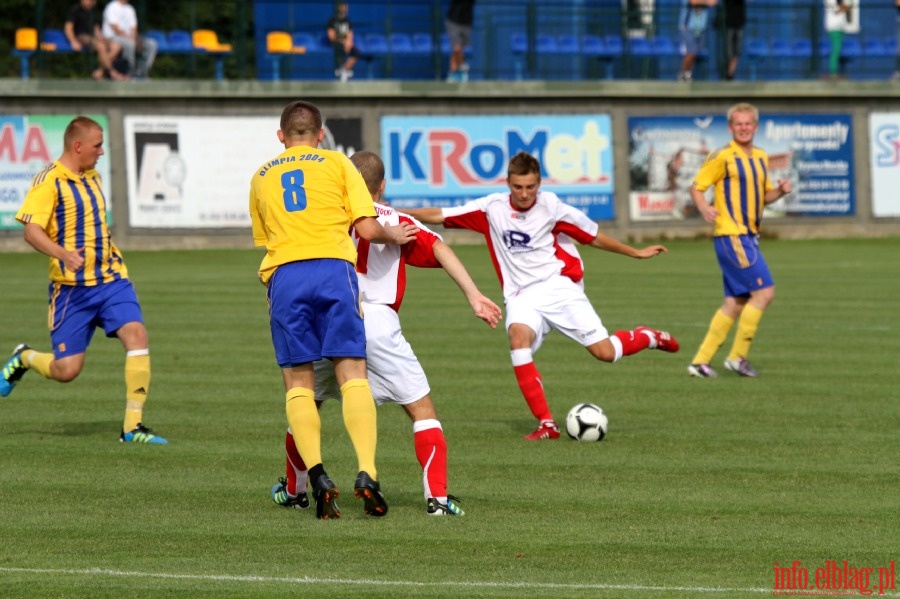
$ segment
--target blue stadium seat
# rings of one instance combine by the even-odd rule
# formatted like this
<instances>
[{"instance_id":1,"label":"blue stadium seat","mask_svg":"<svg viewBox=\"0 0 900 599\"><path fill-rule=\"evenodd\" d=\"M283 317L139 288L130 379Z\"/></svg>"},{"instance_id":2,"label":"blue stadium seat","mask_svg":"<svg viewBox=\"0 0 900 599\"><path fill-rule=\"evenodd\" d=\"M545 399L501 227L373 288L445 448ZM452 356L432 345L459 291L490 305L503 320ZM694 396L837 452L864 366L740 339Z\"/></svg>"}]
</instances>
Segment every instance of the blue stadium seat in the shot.
<instances>
[{"instance_id":1,"label":"blue stadium seat","mask_svg":"<svg viewBox=\"0 0 900 599\"><path fill-rule=\"evenodd\" d=\"M365 53L378 56L388 54L390 51L387 38L384 34L378 33L369 33L362 37L362 44L359 44L361 50ZM360 41L358 37L356 41Z\"/></svg>"},{"instance_id":2,"label":"blue stadium seat","mask_svg":"<svg viewBox=\"0 0 900 599\"><path fill-rule=\"evenodd\" d=\"M813 54L813 46L811 40L803 38L794 40L792 47L792 55L797 58L806 59L812 58Z\"/></svg>"},{"instance_id":3,"label":"blue stadium seat","mask_svg":"<svg viewBox=\"0 0 900 599\"><path fill-rule=\"evenodd\" d=\"M887 56L896 56L898 47L896 37L892 35L885 39L885 51Z\"/></svg>"},{"instance_id":4,"label":"blue stadium seat","mask_svg":"<svg viewBox=\"0 0 900 599\"><path fill-rule=\"evenodd\" d=\"M863 41L863 52L866 57L876 57L874 58L890 56L888 55L886 46L882 40L878 38L868 38Z\"/></svg>"},{"instance_id":5,"label":"blue stadium seat","mask_svg":"<svg viewBox=\"0 0 900 599\"><path fill-rule=\"evenodd\" d=\"M842 60L850 60L862 57L863 53L862 45L858 37L851 37L849 36L844 38L841 48L840 56Z\"/></svg>"},{"instance_id":6,"label":"blue stadium seat","mask_svg":"<svg viewBox=\"0 0 900 599\"><path fill-rule=\"evenodd\" d=\"M72 49L68 39L62 31L57 29L45 29L41 37L41 42L44 44L53 44L55 47L55 52L71 52Z\"/></svg>"},{"instance_id":7,"label":"blue stadium seat","mask_svg":"<svg viewBox=\"0 0 900 599\"><path fill-rule=\"evenodd\" d=\"M624 51L624 44L621 35L606 35L603 39L606 49L607 55L614 57L618 57L622 55Z\"/></svg>"},{"instance_id":8,"label":"blue stadium seat","mask_svg":"<svg viewBox=\"0 0 900 599\"><path fill-rule=\"evenodd\" d=\"M307 53L332 53L333 49L330 44L324 45L321 40L320 36L305 32L296 32L292 34L293 47L297 47L301 46L306 48Z\"/></svg>"},{"instance_id":9,"label":"blue stadium seat","mask_svg":"<svg viewBox=\"0 0 900 599\"><path fill-rule=\"evenodd\" d=\"M157 42L157 51L160 53L164 53L168 52L169 48L168 40L165 32L160 30L148 30L144 35L148 38Z\"/></svg>"},{"instance_id":10,"label":"blue stadium seat","mask_svg":"<svg viewBox=\"0 0 900 599\"><path fill-rule=\"evenodd\" d=\"M568 34L561 34L557 41L557 48L559 53L566 54L581 54L581 44L577 36Z\"/></svg>"},{"instance_id":11,"label":"blue stadium seat","mask_svg":"<svg viewBox=\"0 0 900 599\"><path fill-rule=\"evenodd\" d=\"M598 58L603 61L605 68L604 78L608 80L613 78L613 69L614 61L617 56L607 46L603 38L593 35L584 35L581 41L582 45L582 51L584 55Z\"/></svg>"},{"instance_id":12,"label":"blue stadium seat","mask_svg":"<svg viewBox=\"0 0 900 599\"><path fill-rule=\"evenodd\" d=\"M654 56L665 58L675 56L680 54L677 46L671 39L666 36L659 35L650 41L651 51Z\"/></svg>"},{"instance_id":13,"label":"blue stadium seat","mask_svg":"<svg viewBox=\"0 0 900 599\"><path fill-rule=\"evenodd\" d=\"M746 49L746 54L748 59L750 70L750 80L757 80L757 66L769 56L770 51L766 41L759 38L752 38L747 42Z\"/></svg>"},{"instance_id":14,"label":"blue stadium seat","mask_svg":"<svg viewBox=\"0 0 900 599\"><path fill-rule=\"evenodd\" d=\"M792 44L790 41L783 39L776 39L771 42L768 49L768 54L773 57L780 58L790 58L794 56Z\"/></svg>"},{"instance_id":15,"label":"blue stadium seat","mask_svg":"<svg viewBox=\"0 0 900 599\"><path fill-rule=\"evenodd\" d=\"M170 30L167 35L169 52L190 53L194 51L191 33L185 30Z\"/></svg>"},{"instance_id":16,"label":"blue stadium seat","mask_svg":"<svg viewBox=\"0 0 900 599\"><path fill-rule=\"evenodd\" d=\"M633 38L629 40L630 52L632 56L645 58L653 56L653 49L651 44L646 38Z\"/></svg>"},{"instance_id":17,"label":"blue stadium seat","mask_svg":"<svg viewBox=\"0 0 900 599\"><path fill-rule=\"evenodd\" d=\"M510 41L510 49L513 54L525 54L528 50L528 42L526 34L522 33L512 33Z\"/></svg>"},{"instance_id":18,"label":"blue stadium seat","mask_svg":"<svg viewBox=\"0 0 900 599\"><path fill-rule=\"evenodd\" d=\"M409 34L401 33L391 33L388 39L390 51L394 54L412 54L416 52L413 45L412 39Z\"/></svg>"},{"instance_id":19,"label":"blue stadium seat","mask_svg":"<svg viewBox=\"0 0 900 599\"><path fill-rule=\"evenodd\" d=\"M559 53L559 50L556 39L553 35L545 34L537 34L535 42L535 49L538 54L552 54Z\"/></svg>"},{"instance_id":20,"label":"blue stadium seat","mask_svg":"<svg viewBox=\"0 0 900 599\"><path fill-rule=\"evenodd\" d=\"M429 54L433 52L433 38L431 33L414 33L412 37L412 43L416 52L421 53L427 53Z\"/></svg>"}]
</instances>

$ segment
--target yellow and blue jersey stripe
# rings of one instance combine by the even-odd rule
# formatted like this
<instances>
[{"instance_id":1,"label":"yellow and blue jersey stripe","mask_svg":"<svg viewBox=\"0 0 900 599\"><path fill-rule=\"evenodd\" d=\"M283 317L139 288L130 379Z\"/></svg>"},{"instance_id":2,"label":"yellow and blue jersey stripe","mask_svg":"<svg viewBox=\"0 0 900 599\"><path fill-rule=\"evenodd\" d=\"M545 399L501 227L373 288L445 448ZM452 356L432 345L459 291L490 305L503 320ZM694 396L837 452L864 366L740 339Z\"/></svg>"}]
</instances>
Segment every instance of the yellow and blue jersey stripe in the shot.
<instances>
[{"instance_id":1,"label":"yellow and blue jersey stripe","mask_svg":"<svg viewBox=\"0 0 900 599\"><path fill-rule=\"evenodd\" d=\"M98 171L92 169L79 176L56 161L35 176L25 200L16 217L22 224L38 224L54 242L68 250L84 250L84 267L74 272L68 269L62 261L54 258L50 260L49 275L52 282L67 285L92 286L127 278L127 270L121 253L112 241L106 214L107 203Z\"/></svg>"},{"instance_id":2,"label":"yellow and blue jersey stripe","mask_svg":"<svg viewBox=\"0 0 900 599\"><path fill-rule=\"evenodd\" d=\"M698 173L694 181L694 187L700 191L704 191L714 185L714 206L718 213L714 226L714 236L758 234L765 204L766 191L773 188L768 171L768 155L762 150L754 146L749 154L745 153L733 140L729 145L712 152Z\"/></svg>"}]
</instances>

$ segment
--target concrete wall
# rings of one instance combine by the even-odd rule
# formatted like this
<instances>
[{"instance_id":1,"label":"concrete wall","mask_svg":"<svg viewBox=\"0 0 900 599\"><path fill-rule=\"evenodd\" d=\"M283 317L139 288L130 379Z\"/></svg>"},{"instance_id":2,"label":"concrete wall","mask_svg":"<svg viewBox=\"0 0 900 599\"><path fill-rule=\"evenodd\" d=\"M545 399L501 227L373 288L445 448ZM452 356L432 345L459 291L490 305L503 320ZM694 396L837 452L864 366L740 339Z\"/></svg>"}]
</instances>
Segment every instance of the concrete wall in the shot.
<instances>
[{"instance_id":1,"label":"concrete wall","mask_svg":"<svg viewBox=\"0 0 900 599\"><path fill-rule=\"evenodd\" d=\"M111 164L110 188L116 222L114 234L120 247L133 249L251 247L249 229L157 230L129 228L123 121L128 114L227 116L277 116L287 102L303 98L317 103L328 118L358 117L363 119L363 148L380 148L379 120L384 115L609 113L613 122L616 221L602 223L604 232L623 239L686 238L708 235L709 227L699 222L636 223L628 221L628 116L724 113L730 105L739 101L752 101L763 112L845 112L853 116L857 214L852 217L789 217L766 221L766 234L788 238L899 235L900 218L876 219L872 218L868 120L869 112L898 110L900 88L889 82L848 82L694 83L690 84L636 81L596 82L474 82L460 85L435 82L365 81L343 84L327 82L189 81L149 81L102 85L89 81L22 80L0 79L0 93L5 114L52 114L99 113L108 115L106 158ZM0 231L0 251L27 250L18 231ZM471 241L470 235L450 235L449 242Z\"/></svg>"}]
</instances>

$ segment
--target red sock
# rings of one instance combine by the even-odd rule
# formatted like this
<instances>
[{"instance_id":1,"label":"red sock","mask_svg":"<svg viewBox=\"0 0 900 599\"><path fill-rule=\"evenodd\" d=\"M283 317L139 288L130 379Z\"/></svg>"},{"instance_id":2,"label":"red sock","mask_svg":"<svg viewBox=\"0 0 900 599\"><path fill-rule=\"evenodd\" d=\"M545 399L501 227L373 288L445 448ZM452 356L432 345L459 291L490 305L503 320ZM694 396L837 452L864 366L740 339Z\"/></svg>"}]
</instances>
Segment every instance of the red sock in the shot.
<instances>
[{"instance_id":1,"label":"red sock","mask_svg":"<svg viewBox=\"0 0 900 599\"><path fill-rule=\"evenodd\" d=\"M620 340L623 350L623 356L632 355L650 347L650 338L644 333L636 333L633 331L618 331L613 335Z\"/></svg>"},{"instance_id":2,"label":"red sock","mask_svg":"<svg viewBox=\"0 0 900 599\"><path fill-rule=\"evenodd\" d=\"M549 420L553 420L552 414L548 405L542 384L541 377L533 362L529 362L518 366L513 366L518 384L531 411L534 416L541 421Z\"/></svg>"},{"instance_id":3,"label":"red sock","mask_svg":"<svg viewBox=\"0 0 900 599\"><path fill-rule=\"evenodd\" d=\"M308 475L308 471L306 466L298 451L291 430L287 431L285 439L286 463L285 467L287 482L286 490L289 495L295 496L306 491Z\"/></svg>"},{"instance_id":4,"label":"red sock","mask_svg":"<svg viewBox=\"0 0 900 599\"><path fill-rule=\"evenodd\" d=\"M414 445L417 458L422 468L424 492L426 498L441 497L447 497L447 447L445 437L438 421L434 420L414 422ZM429 427L418 430L422 426Z\"/></svg>"}]
</instances>

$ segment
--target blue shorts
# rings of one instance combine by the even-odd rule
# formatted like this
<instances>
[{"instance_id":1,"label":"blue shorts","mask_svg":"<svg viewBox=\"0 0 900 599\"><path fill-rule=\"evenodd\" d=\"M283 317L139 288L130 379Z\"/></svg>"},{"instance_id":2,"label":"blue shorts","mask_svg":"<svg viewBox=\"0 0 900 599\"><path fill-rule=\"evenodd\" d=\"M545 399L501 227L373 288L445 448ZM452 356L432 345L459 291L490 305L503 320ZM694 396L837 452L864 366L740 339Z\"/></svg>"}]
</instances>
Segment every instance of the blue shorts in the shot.
<instances>
[{"instance_id":1,"label":"blue shorts","mask_svg":"<svg viewBox=\"0 0 900 599\"><path fill-rule=\"evenodd\" d=\"M269 302L271 333L277 362L281 369L312 362L323 358L348 357L365 358L366 345L364 324L360 306L357 275L353 264L341 259L317 259L292 262L278 267L269 282L267 294Z\"/></svg>"},{"instance_id":2,"label":"blue shorts","mask_svg":"<svg viewBox=\"0 0 900 599\"><path fill-rule=\"evenodd\" d=\"M49 321L54 354L57 359L86 352L97 326L103 328L107 337L113 337L122 326L131 322L143 322L142 312L133 286L129 279L121 279L114 282L87 287L51 283L49 287Z\"/></svg>"},{"instance_id":3,"label":"blue shorts","mask_svg":"<svg viewBox=\"0 0 900 599\"><path fill-rule=\"evenodd\" d=\"M752 292L774 286L774 282L766 262L760 251L757 238L750 235L719 236L714 238L714 245L718 261L723 274L724 293L726 297L747 297Z\"/></svg>"},{"instance_id":4,"label":"blue shorts","mask_svg":"<svg viewBox=\"0 0 900 599\"><path fill-rule=\"evenodd\" d=\"M686 29L682 29L680 32L681 40L681 46L680 50L682 55L689 54L697 55L705 52L705 32L698 34Z\"/></svg>"}]
</instances>

